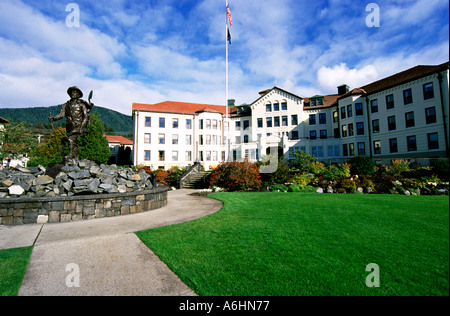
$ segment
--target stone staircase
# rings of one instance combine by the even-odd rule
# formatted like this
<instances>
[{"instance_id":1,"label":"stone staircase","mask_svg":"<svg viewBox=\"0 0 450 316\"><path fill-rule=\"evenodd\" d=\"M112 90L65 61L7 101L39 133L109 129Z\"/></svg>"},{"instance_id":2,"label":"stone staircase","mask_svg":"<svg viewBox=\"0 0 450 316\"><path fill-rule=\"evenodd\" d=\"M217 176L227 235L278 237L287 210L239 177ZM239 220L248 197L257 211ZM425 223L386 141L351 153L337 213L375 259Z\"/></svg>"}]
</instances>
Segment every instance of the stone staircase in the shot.
<instances>
[{"instance_id":1,"label":"stone staircase","mask_svg":"<svg viewBox=\"0 0 450 316\"><path fill-rule=\"evenodd\" d=\"M201 189L206 188L209 186L208 183L205 183L204 180L205 179L212 173L210 172L199 172L192 176L188 182L183 185L183 188L188 189Z\"/></svg>"}]
</instances>

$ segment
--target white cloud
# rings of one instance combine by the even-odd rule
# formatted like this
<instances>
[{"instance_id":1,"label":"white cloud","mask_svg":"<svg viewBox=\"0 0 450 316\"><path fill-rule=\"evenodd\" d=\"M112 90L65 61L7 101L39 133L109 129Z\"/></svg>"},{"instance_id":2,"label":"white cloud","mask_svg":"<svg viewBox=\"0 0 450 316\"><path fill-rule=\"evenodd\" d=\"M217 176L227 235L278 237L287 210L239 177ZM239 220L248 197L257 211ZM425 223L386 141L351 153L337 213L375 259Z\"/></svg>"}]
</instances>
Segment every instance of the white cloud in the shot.
<instances>
[{"instance_id":1,"label":"white cloud","mask_svg":"<svg viewBox=\"0 0 450 316\"><path fill-rule=\"evenodd\" d=\"M317 78L319 86L326 91L336 90L336 86L337 87L343 84L346 84L351 87L358 87L370 82L377 78L378 75L376 67L372 65L367 65L360 69L350 69L345 63L341 63L330 68L325 66L320 68L317 73Z\"/></svg>"}]
</instances>

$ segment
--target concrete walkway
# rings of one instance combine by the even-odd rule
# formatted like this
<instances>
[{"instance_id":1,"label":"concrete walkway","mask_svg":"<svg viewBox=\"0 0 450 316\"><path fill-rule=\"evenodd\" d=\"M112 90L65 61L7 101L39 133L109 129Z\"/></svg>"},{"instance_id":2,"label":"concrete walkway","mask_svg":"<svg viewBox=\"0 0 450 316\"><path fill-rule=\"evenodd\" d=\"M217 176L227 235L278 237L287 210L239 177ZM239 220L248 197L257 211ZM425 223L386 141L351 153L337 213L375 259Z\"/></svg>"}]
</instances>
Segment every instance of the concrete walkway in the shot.
<instances>
[{"instance_id":1,"label":"concrete walkway","mask_svg":"<svg viewBox=\"0 0 450 316\"><path fill-rule=\"evenodd\" d=\"M175 296L180 295L196 295L151 251L145 246L133 232L151 228L185 222L209 215L220 210L223 205L220 201L191 195L195 190L168 191L168 205L160 209L138 214L66 223L21 225L17 226L0 226L0 249L12 248L35 245L19 294L23 296L100 295L110 296L117 295Z\"/></svg>"}]
</instances>

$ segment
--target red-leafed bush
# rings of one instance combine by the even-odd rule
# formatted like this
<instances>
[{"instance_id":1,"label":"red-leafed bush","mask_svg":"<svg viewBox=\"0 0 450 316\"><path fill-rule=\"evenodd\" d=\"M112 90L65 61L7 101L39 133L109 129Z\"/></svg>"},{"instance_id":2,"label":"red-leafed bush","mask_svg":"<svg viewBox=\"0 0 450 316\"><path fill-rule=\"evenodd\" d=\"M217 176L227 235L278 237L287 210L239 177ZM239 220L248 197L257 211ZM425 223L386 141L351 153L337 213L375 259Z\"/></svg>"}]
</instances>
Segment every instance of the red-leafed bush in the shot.
<instances>
[{"instance_id":1,"label":"red-leafed bush","mask_svg":"<svg viewBox=\"0 0 450 316\"><path fill-rule=\"evenodd\" d=\"M259 174L259 167L255 164L250 163L247 160L243 162L226 162L219 165L212 173L210 179L210 185L220 187L229 191L246 191L257 190L262 185Z\"/></svg>"}]
</instances>

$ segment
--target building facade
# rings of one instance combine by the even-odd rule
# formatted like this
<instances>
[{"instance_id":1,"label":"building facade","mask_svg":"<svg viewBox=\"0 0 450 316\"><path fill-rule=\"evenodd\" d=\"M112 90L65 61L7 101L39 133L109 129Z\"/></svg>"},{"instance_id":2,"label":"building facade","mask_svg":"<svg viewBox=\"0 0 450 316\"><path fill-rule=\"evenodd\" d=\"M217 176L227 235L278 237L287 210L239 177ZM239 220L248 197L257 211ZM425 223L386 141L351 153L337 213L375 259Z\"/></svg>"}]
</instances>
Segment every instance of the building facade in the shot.
<instances>
[{"instance_id":1,"label":"building facade","mask_svg":"<svg viewBox=\"0 0 450 316\"><path fill-rule=\"evenodd\" d=\"M448 158L449 146L449 63L435 66L418 66L353 90L345 85L338 87L337 94L304 98L277 87L259 92L258 98L250 104L243 104L230 109L228 128L225 106L174 102L169 101L156 104L133 104L134 133L134 165L149 165L154 169L190 165L199 160L207 170L226 160L241 160L246 158L251 161L257 161L268 155L292 160L295 150L302 150L326 162L342 162L359 155L366 155L378 160L397 158Z\"/></svg>"}]
</instances>

